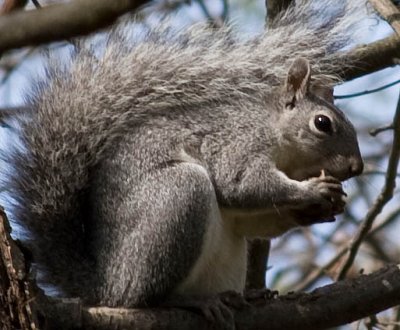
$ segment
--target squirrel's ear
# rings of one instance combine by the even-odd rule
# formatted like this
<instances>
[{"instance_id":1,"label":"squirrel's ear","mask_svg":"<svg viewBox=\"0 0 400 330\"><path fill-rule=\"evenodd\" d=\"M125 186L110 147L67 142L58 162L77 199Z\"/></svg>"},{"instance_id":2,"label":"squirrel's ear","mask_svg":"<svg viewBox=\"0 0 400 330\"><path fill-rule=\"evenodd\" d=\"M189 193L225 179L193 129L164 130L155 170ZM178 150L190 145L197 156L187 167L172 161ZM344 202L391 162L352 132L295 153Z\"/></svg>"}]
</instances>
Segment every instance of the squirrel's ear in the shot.
<instances>
[{"instance_id":1,"label":"squirrel's ear","mask_svg":"<svg viewBox=\"0 0 400 330\"><path fill-rule=\"evenodd\" d=\"M288 73L285 85L285 89L288 94L294 99L292 100L298 100L304 97L308 89L310 84L311 70L310 65L308 60L304 58L295 59L288 72Z\"/></svg>"},{"instance_id":2,"label":"squirrel's ear","mask_svg":"<svg viewBox=\"0 0 400 330\"><path fill-rule=\"evenodd\" d=\"M333 91L334 93L333 87L327 86L315 85L311 85L311 87L310 89L312 93L324 100L332 104L334 104L334 98Z\"/></svg>"}]
</instances>

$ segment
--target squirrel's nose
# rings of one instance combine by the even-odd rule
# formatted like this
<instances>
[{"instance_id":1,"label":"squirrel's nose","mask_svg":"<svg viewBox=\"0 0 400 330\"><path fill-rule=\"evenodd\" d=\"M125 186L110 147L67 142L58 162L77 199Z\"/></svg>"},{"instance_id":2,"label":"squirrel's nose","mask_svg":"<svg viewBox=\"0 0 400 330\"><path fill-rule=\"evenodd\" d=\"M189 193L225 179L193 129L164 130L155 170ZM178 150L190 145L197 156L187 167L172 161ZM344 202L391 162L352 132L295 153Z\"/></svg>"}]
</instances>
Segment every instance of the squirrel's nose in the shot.
<instances>
[{"instance_id":1,"label":"squirrel's nose","mask_svg":"<svg viewBox=\"0 0 400 330\"><path fill-rule=\"evenodd\" d=\"M351 176L355 176L360 175L363 171L364 165L361 157L353 157L352 159L351 157L349 171L351 175Z\"/></svg>"}]
</instances>

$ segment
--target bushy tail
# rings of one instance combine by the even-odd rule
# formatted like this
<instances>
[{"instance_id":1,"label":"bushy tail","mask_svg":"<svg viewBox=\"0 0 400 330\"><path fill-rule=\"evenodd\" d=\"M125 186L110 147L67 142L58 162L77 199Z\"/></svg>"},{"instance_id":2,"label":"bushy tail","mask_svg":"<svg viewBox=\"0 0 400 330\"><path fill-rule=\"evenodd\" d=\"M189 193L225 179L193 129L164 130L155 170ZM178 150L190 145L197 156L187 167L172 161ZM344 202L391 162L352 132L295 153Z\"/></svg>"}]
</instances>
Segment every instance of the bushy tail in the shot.
<instances>
[{"instance_id":1,"label":"bushy tail","mask_svg":"<svg viewBox=\"0 0 400 330\"><path fill-rule=\"evenodd\" d=\"M131 128L147 118L181 106L207 106L236 99L256 97L269 91L283 80L292 60L299 56L308 58L312 63L316 78L322 80L337 79L325 74L329 66L343 65L332 61L332 54L348 44L352 32L350 28L359 20L360 12L365 5L360 1L334 2L301 0L277 20L268 32L252 40L235 40L230 28L224 27L219 30L211 29L203 25L197 25L179 33L164 23L156 29L144 33L129 46L127 39L120 36L125 27L117 27L111 32L102 56L91 55L89 51L82 49L72 58L68 69L60 69L54 64L47 74L49 78L44 87L39 87L29 106L32 110L28 116L19 118L21 148L16 148L9 158L14 173L9 177L8 186L15 205L14 217L29 231L34 242L35 259L51 276L55 284L59 283L69 294L79 294L79 288L74 288L74 283L79 282L84 286L84 274L90 271L90 262L86 259L85 246L84 219L96 205L90 205L87 194L90 183L90 169L100 162L106 150Z\"/></svg>"}]
</instances>

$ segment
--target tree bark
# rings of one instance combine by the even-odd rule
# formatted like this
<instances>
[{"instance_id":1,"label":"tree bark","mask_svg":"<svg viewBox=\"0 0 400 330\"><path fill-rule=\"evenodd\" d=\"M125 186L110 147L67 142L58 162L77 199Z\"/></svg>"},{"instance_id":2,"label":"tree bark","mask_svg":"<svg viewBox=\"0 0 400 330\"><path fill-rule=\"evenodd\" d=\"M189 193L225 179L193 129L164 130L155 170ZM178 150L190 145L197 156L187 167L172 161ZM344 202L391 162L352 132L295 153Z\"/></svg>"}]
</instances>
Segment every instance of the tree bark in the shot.
<instances>
[{"instance_id":1,"label":"tree bark","mask_svg":"<svg viewBox=\"0 0 400 330\"><path fill-rule=\"evenodd\" d=\"M345 63L339 71L332 71L327 73L339 74L345 82L374 72L380 70L400 64L400 37L396 35L393 35L388 37L366 45L359 46L349 52L338 54L337 61Z\"/></svg>"},{"instance_id":2,"label":"tree bark","mask_svg":"<svg viewBox=\"0 0 400 330\"><path fill-rule=\"evenodd\" d=\"M28 46L37 45L84 35L112 24L118 17L127 12L135 10L150 0L123 0L118 1L100 0L76 0L68 3L50 5L39 10L23 11L16 11L4 16L0 17L0 54L7 50Z\"/></svg>"},{"instance_id":3,"label":"tree bark","mask_svg":"<svg viewBox=\"0 0 400 330\"><path fill-rule=\"evenodd\" d=\"M268 260L270 249L270 241L266 239L255 239L248 242L248 265L246 279L246 290L257 289L262 289L266 287L265 279Z\"/></svg>"},{"instance_id":4,"label":"tree bark","mask_svg":"<svg viewBox=\"0 0 400 330\"><path fill-rule=\"evenodd\" d=\"M240 310L233 310L236 329L301 330L318 330L343 325L371 315L400 304L400 270L398 265L390 265L370 275L363 275L354 279L339 282L319 288L310 293L292 293L271 299L262 298L251 300L248 306ZM81 311L76 308L77 314L72 317L77 320L77 315L82 315L81 321L82 329L147 329L186 329L190 330L205 329L210 327L206 320L198 314L181 309L164 309L160 308L144 309L122 309L101 307L93 308L83 307Z\"/></svg>"},{"instance_id":5,"label":"tree bark","mask_svg":"<svg viewBox=\"0 0 400 330\"><path fill-rule=\"evenodd\" d=\"M38 324L35 305L33 300L32 289L29 282L27 265L24 257L14 240L10 237L11 228L3 209L0 209L0 325L2 330L9 330L18 329L29 330L37 329Z\"/></svg>"}]
</instances>

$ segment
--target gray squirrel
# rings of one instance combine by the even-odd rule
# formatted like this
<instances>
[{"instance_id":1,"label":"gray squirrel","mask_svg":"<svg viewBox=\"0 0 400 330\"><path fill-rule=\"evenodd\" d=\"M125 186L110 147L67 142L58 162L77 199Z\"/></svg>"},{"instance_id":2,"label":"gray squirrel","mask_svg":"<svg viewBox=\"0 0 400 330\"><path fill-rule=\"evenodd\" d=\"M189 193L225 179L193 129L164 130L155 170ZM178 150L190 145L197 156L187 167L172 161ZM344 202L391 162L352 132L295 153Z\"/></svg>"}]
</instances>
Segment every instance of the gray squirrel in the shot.
<instances>
[{"instance_id":1,"label":"gray squirrel","mask_svg":"<svg viewBox=\"0 0 400 330\"><path fill-rule=\"evenodd\" d=\"M341 111L334 106L330 86L340 78L325 74L331 66L346 66L334 56L349 41L350 27L359 19L354 11L363 6L356 0L328 6L324 1L297 1L264 33L251 39L235 38L230 28L213 29L200 24L177 33L166 24L148 32L138 41L128 46L119 25L111 31L103 54L96 56L83 48L72 55L68 68L53 63L49 65L47 81L38 84L29 101L30 114L17 117L21 144L7 157L13 169L6 184L14 204L13 216L30 234L28 241L42 281L57 286L62 294L69 297L80 297L88 305L143 307L156 305L175 296L210 296L229 290L243 292L246 272L246 237L276 237L295 227L331 220L345 208L341 182L362 172L363 165L354 128Z\"/></svg>"}]
</instances>

